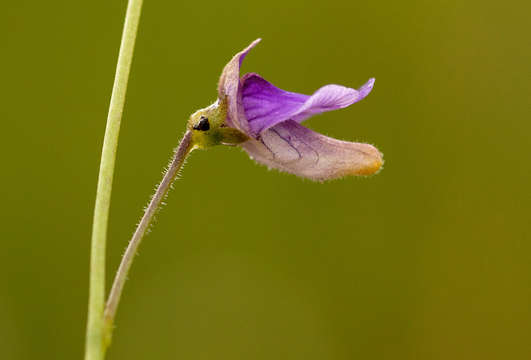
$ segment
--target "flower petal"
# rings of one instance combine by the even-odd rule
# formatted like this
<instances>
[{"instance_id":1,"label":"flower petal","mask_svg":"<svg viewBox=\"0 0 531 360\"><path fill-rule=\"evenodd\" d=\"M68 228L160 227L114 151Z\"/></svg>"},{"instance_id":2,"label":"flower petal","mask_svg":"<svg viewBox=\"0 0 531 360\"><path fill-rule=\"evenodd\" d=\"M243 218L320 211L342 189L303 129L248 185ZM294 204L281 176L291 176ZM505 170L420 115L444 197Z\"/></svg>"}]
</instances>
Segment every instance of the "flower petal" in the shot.
<instances>
[{"instance_id":1,"label":"flower petal","mask_svg":"<svg viewBox=\"0 0 531 360\"><path fill-rule=\"evenodd\" d=\"M251 134L255 136L279 123L291 119L300 123L309 117L316 114L346 107L362 99L370 93L374 84L374 79L371 79L358 90L337 85L327 85L319 89L311 96L285 91L276 87L258 75L251 73L244 76L241 81L241 89L243 110L246 116Z\"/></svg>"},{"instance_id":2,"label":"flower petal","mask_svg":"<svg viewBox=\"0 0 531 360\"><path fill-rule=\"evenodd\" d=\"M233 57L225 67L220 77L218 85L218 97L222 100L227 98L228 102L228 116L227 121L229 126L235 127L246 134L249 132L248 124L243 113L243 109L241 103L240 67L243 60L249 51L261 41L261 38L254 41L247 47ZM241 106L237 106L239 102Z\"/></svg>"},{"instance_id":3,"label":"flower petal","mask_svg":"<svg viewBox=\"0 0 531 360\"><path fill-rule=\"evenodd\" d=\"M376 173L381 167L383 163L382 154L373 146L368 144L340 141L317 133L303 126L292 120L288 120L276 125L260 134L257 139L251 139L241 145L246 152L256 161L269 167L314 180L322 181L350 175L368 175Z\"/></svg>"}]
</instances>

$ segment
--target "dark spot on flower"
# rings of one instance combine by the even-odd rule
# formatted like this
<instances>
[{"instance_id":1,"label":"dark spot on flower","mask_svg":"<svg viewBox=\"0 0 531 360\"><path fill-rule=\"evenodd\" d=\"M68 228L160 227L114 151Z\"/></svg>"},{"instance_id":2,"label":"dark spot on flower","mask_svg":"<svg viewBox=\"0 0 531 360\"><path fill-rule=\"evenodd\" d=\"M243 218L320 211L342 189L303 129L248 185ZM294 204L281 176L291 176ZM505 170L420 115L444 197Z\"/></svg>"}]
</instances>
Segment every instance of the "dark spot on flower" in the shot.
<instances>
[{"instance_id":1,"label":"dark spot on flower","mask_svg":"<svg viewBox=\"0 0 531 360\"><path fill-rule=\"evenodd\" d=\"M208 131L210 128L209 120L205 116L201 116L200 119L200 121L195 125L193 127L194 130L204 131Z\"/></svg>"}]
</instances>

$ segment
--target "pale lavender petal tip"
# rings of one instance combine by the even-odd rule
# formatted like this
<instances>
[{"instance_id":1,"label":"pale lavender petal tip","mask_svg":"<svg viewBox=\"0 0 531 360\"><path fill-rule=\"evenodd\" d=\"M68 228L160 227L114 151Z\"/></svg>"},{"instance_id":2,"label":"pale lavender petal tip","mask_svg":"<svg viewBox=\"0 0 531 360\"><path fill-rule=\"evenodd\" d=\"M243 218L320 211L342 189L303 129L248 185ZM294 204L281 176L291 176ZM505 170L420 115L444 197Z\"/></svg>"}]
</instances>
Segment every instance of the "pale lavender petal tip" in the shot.
<instances>
[{"instance_id":1,"label":"pale lavender petal tip","mask_svg":"<svg viewBox=\"0 0 531 360\"><path fill-rule=\"evenodd\" d=\"M360 100L366 97L372 90L374 86L375 80L375 78L371 78L359 89L360 97L359 101Z\"/></svg>"}]
</instances>

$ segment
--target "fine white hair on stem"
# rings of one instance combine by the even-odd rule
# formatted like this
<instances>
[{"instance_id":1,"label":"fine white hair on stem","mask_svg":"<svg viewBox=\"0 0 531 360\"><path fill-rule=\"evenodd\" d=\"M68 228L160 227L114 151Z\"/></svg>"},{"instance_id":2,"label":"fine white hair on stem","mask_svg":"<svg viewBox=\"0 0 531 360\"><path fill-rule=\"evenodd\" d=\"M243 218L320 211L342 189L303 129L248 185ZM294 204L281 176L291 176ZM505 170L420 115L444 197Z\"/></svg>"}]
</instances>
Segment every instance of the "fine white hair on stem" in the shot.
<instances>
[{"instance_id":1,"label":"fine white hair on stem","mask_svg":"<svg viewBox=\"0 0 531 360\"><path fill-rule=\"evenodd\" d=\"M188 130L183 137L179 145L175 151L171 161L162 179L150 201L128 245L121 262L114 280L109 297L106 304L104 315L106 334L105 342L109 343L111 338L114 319L126 278L141 241L148 232L157 212L159 211L170 189L172 184L177 177L187 155L193 150L192 135Z\"/></svg>"}]
</instances>

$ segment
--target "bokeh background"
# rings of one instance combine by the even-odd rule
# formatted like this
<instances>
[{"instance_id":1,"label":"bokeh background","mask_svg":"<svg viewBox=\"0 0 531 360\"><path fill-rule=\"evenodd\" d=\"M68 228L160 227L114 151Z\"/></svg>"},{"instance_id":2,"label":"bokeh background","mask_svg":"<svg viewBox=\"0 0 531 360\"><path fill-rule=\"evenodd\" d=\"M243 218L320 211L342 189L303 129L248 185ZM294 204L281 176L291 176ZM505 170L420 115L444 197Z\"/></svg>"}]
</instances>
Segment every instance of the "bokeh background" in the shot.
<instances>
[{"instance_id":1,"label":"bokeh background","mask_svg":"<svg viewBox=\"0 0 531 360\"><path fill-rule=\"evenodd\" d=\"M145 0L119 145L109 236L108 263L109 284L131 233L181 134L189 114L215 100L218 74L231 56L259 36L264 40L245 60L243 71L256 71L281 88L308 93L329 82L358 87L370 77L376 77L375 89L368 98L352 107L313 118L305 125L334 137L373 143L385 153L385 170L371 178L350 178L321 185L257 166L238 148L221 147L193 154L149 237L142 245L125 290L108 359L523 359L531 357L530 131L531 3L522 1L282 1L182 2ZM99 159L126 1L18 1L3 2L1 17L0 93L2 130L0 293L0 346L2 359L82 359L87 301L90 230Z\"/></svg>"}]
</instances>

